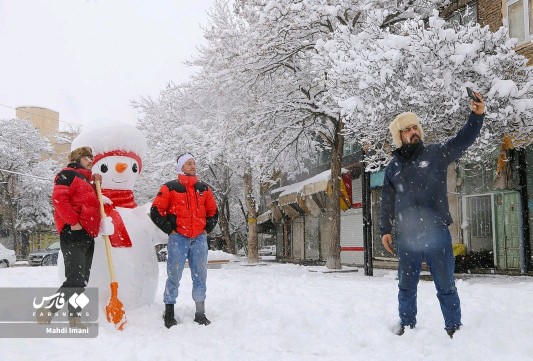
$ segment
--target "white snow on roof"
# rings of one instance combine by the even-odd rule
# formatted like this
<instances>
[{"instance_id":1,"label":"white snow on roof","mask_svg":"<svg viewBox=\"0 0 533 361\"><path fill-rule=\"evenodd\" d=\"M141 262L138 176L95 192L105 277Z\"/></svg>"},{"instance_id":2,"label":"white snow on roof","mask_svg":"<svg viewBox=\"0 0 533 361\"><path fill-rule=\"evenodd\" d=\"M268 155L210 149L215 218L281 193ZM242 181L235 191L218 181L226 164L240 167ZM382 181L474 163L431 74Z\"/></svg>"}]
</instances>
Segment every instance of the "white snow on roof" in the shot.
<instances>
[{"instance_id":1,"label":"white snow on roof","mask_svg":"<svg viewBox=\"0 0 533 361\"><path fill-rule=\"evenodd\" d=\"M285 186L273 189L270 194L282 192L279 195L280 197L286 195L294 193L301 193L305 185L316 183L323 181L329 181L331 178L331 170L327 170L303 181ZM349 171L343 168L340 172L343 174Z\"/></svg>"}]
</instances>

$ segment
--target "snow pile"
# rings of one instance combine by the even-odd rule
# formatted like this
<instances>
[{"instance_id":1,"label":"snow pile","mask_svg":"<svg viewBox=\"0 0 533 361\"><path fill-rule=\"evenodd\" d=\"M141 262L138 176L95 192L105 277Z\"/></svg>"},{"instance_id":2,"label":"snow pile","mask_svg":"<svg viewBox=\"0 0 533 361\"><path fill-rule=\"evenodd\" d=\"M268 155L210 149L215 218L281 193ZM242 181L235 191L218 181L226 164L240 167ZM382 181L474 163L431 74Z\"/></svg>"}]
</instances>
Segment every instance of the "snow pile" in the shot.
<instances>
[{"instance_id":1,"label":"snow pile","mask_svg":"<svg viewBox=\"0 0 533 361\"><path fill-rule=\"evenodd\" d=\"M231 261L229 262L239 261L239 257L235 256L235 255L224 252L220 250L209 250L208 253L208 262L211 261Z\"/></svg>"},{"instance_id":2,"label":"snow pile","mask_svg":"<svg viewBox=\"0 0 533 361\"><path fill-rule=\"evenodd\" d=\"M165 263L161 263L155 304L127 311L128 324L123 332L116 331L113 326L105 321L100 322L98 338L90 339L0 339L0 350L3 360L91 360L159 360L257 361L270 360L297 361L327 361L350 360L414 361L483 360L513 361L533 359L531 296L533 292L533 277L473 276L457 282L462 308L464 325L451 340L445 332L433 282L421 281L419 285L417 327L400 337L392 334L389 329L397 319L397 283L395 271L374 270L375 277L365 277L363 271L347 273L309 272L309 267L285 264L271 264L260 267L244 267L235 262L208 271L206 309L212 324L206 327L193 323L194 303L191 298L192 283L189 269L185 268L175 311L183 323L169 330L164 327L161 315L164 308L162 297L166 278ZM55 267L18 267L0 270L0 287L27 287L58 286Z\"/></svg>"}]
</instances>

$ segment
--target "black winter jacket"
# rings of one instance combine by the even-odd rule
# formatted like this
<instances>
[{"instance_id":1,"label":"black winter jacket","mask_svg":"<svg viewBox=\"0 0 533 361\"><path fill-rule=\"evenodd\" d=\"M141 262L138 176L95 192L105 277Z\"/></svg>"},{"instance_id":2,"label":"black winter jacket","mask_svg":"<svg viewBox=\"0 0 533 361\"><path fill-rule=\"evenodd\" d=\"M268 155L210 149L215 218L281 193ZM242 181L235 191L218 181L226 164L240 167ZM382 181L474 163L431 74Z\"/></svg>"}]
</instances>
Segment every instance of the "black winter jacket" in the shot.
<instances>
[{"instance_id":1,"label":"black winter jacket","mask_svg":"<svg viewBox=\"0 0 533 361\"><path fill-rule=\"evenodd\" d=\"M432 144L426 146L422 143L418 146L412 155L407 159L400 155L400 149L394 150L392 159L385 169L384 182L382 191L380 225L380 231L381 235L392 233L393 223L395 221L399 234L415 234L424 230L439 228L451 224L452 220L449 210L447 192L447 171L448 165L460 158L470 145L472 145L479 134L482 126L484 117L471 112L466 123L456 136L441 144Z\"/></svg>"}]
</instances>

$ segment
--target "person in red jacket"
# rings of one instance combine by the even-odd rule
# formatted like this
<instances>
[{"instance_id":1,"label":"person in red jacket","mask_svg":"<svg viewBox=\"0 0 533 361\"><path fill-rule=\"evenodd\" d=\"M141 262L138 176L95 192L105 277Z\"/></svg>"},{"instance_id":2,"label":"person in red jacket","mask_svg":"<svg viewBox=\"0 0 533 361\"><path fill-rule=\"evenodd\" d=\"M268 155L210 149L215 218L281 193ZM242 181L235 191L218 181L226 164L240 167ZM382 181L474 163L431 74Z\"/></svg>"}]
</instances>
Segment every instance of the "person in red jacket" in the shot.
<instances>
[{"instance_id":1,"label":"person in red jacket","mask_svg":"<svg viewBox=\"0 0 533 361\"><path fill-rule=\"evenodd\" d=\"M65 274L66 279L57 292L64 293L64 299L68 300L75 292L80 294L88 284L94 249L94 238L98 235L101 228L101 218L99 208L99 201L92 181L101 181L101 174L92 174L91 170L93 158L91 147L82 147L72 151L69 155L69 164L55 176L52 198L55 224L60 237L60 246L64 258ZM53 306L49 309L41 309L36 312L37 322L41 324L49 324L57 309ZM80 326L80 319L75 315L76 310L69 302L69 322L72 327Z\"/></svg>"},{"instance_id":2,"label":"person in red jacket","mask_svg":"<svg viewBox=\"0 0 533 361\"><path fill-rule=\"evenodd\" d=\"M209 325L210 321L205 317L205 308L208 246L206 234L211 232L216 225L218 218L218 208L212 192L208 185L197 180L195 159L192 154L186 153L179 156L177 160L178 179L165 183L160 189L152 205L150 215L152 220L161 230L169 235L168 243L167 278L164 294L165 311L163 315L164 323L167 328L179 324L174 315L174 307L178 295L179 285L185 265L188 258L193 283L192 296L196 306L196 312L194 321L201 325Z\"/></svg>"}]
</instances>

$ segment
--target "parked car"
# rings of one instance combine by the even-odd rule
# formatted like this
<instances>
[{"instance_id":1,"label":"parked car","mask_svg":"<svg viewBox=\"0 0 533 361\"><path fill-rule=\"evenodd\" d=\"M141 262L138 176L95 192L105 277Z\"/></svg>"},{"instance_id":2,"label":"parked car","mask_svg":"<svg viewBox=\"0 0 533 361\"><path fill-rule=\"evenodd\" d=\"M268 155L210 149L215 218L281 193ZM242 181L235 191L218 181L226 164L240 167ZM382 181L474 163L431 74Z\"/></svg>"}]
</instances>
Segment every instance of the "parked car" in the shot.
<instances>
[{"instance_id":1,"label":"parked car","mask_svg":"<svg viewBox=\"0 0 533 361\"><path fill-rule=\"evenodd\" d=\"M258 251L259 256L275 256L276 254L276 246L274 245L270 246L264 246L260 249Z\"/></svg>"},{"instance_id":2,"label":"parked car","mask_svg":"<svg viewBox=\"0 0 533 361\"><path fill-rule=\"evenodd\" d=\"M167 261L168 250L167 247L162 247L157 253L157 259L160 263L161 262Z\"/></svg>"},{"instance_id":3,"label":"parked car","mask_svg":"<svg viewBox=\"0 0 533 361\"><path fill-rule=\"evenodd\" d=\"M57 265L58 254L60 249L60 241L52 243L46 249L30 253L28 257L28 263L32 266L48 266Z\"/></svg>"},{"instance_id":4,"label":"parked car","mask_svg":"<svg viewBox=\"0 0 533 361\"><path fill-rule=\"evenodd\" d=\"M11 267L15 264L16 260L16 258L15 251L8 249L1 244L0 245L0 268L4 268Z\"/></svg>"}]
</instances>

